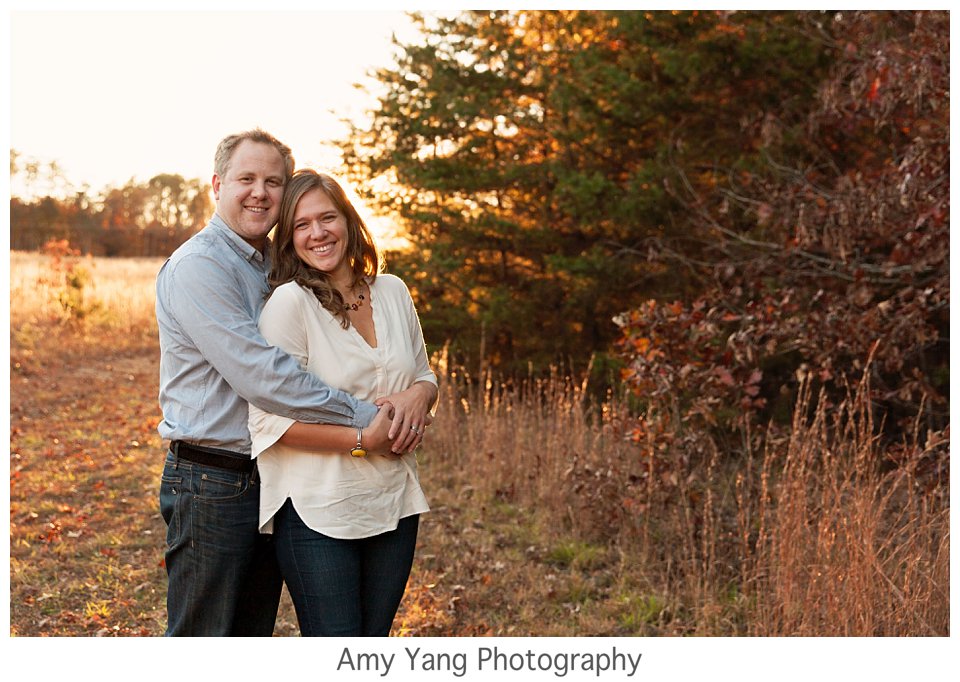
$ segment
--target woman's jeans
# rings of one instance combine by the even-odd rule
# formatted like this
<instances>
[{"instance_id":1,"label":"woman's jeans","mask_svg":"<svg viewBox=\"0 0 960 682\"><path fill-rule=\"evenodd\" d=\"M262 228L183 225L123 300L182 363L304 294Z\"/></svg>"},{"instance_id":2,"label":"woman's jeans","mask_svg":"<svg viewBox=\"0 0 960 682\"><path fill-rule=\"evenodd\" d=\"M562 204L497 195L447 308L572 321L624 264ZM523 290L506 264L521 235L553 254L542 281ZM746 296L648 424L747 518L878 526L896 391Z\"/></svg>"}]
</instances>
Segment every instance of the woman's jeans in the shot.
<instances>
[{"instance_id":1,"label":"woman's jeans","mask_svg":"<svg viewBox=\"0 0 960 682\"><path fill-rule=\"evenodd\" d=\"M387 636L403 595L412 564L420 516L414 515L400 519L397 529L368 538L344 540L328 537L305 526L289 499L275 516L274 531L278 562L296 610L302 636Z\"/></svg>"},{"instance_id":2,"label":"woman's jeans","mask_svg":"<svg viewBox=\"0 0 960 682\"><path fill-rule=\"evenodd\" d=\"M259 534L259 479L256 469L248 474L178 459L168 452L161 480L160 497L161 513L167 525L167 546L165 561L168 577L167 609L168 621L166 636L272 636L281 594L282 584L271 537Z\"/></svg>"}]
</instances>

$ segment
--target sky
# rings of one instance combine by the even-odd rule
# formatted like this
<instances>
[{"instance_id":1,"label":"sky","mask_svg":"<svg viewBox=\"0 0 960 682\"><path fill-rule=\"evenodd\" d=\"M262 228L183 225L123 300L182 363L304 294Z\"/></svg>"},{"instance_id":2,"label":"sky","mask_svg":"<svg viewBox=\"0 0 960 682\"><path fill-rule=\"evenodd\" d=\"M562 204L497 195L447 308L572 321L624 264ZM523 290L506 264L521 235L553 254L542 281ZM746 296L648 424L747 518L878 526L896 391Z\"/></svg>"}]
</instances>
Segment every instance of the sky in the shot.
<instances>
[{"instance_id":1,"label":"sky","mask_svg":"<svg viewBox=\"0 0 960 682\"><path fill-rule=\"evenodd\" d=\"M205 10L141 11L91 8L70 12L70 3L45 3L55 8L34 11L35 4L10 12L10 147L25 157L56 163L76 188L86 185L95 193L108 185L122 185L132 178L142 182L159 173L178 173L188 178L211 179L215 145L227 134L255 127L264 128L292 147L297 163L332 170L339 158L328 142L347 133L341 118L360 119L376 100L353 87L358 82L377 87L367 75L371 69L391 64L391 33L410 40L417 35L404 11L374 8L350 12L302 11L284 2L282 11L254 11L243 7L278 7L277 3L243 3L230 3L242 11Z\"/></svg>"},{"instance_id":2,"label":"sky","mask_svg":"<svg viewBox=\"0 0 960 682\"><path fill-rule=\"evenodd\" d=\"M369 70L392 64L392 32L406 42L416 40L417 35L404 11L416 6L354 0L336 5L352 11L319 11L306 0L6 0L10 7L0 18L0 28L9 31L9 83L9 146L27 158L56 163L75 187L88 186L94 194L108 185L119 186L134 178L142 182L161 172L209 181L215 147L224 135L259 125L292 147L298 163L334 171L339 157L328 142L346 134L341 118L358 119L376 102L374 97L352 87L360 81L375 89ZM450 11L440 3L432 3L433 10ZM11 191L22 195L25 188L16 184Z\"/></svg>"}]
</instances>

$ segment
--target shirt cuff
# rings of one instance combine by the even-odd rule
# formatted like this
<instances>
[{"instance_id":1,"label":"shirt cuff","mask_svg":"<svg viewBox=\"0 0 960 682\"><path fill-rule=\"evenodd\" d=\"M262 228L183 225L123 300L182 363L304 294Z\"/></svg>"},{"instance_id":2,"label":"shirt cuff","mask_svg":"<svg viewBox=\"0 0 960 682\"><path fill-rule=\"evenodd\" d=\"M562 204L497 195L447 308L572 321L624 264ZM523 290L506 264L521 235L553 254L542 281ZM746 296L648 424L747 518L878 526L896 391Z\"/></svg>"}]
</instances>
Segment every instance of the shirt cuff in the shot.
<instances>
[{"instance_id":1,"label":"shirt cuff","mask_svg":"<svg viewBox=\"0 0 960 682\"><path fill-rule=\"evenodd\" d=\"M378 407L371 403L363 401L358 401L358 405L355 411L351 425L356 428L364 428L368 427L375 417L378 411Z\"/></svg>"},{"instance_id":2,"label":"shirt cuff","mask_svg":"<svg viewBox=\"0 0 960 682\"><path fill-rule=\"evenodd\" d=\"M275 444L296 421L290 418L270 414L251 406L248 423L252 446L251 457L255 458Z\"/></svg>"}]
</instances>

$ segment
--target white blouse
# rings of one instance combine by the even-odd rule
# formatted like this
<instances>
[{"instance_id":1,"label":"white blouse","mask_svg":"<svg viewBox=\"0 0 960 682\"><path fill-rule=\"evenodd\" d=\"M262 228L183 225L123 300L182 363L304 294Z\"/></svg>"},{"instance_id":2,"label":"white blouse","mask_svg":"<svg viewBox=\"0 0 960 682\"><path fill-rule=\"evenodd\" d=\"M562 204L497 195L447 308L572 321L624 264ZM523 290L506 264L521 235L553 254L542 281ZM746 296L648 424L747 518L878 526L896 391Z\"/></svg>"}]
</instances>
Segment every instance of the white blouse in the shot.
<instances>
[{"instance_id":1,"label":"white blouse","mask_svg":"<svg viewBox=\"0 0 960 682\"><path fill-rule=\"evenodd\" d=\"M295 449L276 442L295 420L264 412L250 404L249 421L253 457L257 457L261 483L259 523L261 532L272 533L274 515L289 497L306 526L331 537L343 539L364 538L396 529L399 519L430 510L420 486L414 452L399 458L369 455L360 459L340 450L328 454ZM373 349L352 325L343 330L339 319L322 307L313 293L292 281L277 288L265 304L258 324L267 341L284 349L327 384L368 401L406 389L418 381L438 382L429 367L421 328L410 293L402 280L392 275L378 275L369 289L377 346Z\"/></svg>"}]
</instances>

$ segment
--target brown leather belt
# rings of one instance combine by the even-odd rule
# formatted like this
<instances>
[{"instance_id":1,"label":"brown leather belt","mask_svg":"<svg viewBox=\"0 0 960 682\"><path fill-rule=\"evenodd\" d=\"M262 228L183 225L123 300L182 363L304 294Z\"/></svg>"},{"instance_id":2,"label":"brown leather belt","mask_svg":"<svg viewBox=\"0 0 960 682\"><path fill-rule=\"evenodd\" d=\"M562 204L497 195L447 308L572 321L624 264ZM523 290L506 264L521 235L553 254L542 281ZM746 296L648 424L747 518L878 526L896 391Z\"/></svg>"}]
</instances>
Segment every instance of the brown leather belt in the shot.
<instances>
[{"instance_id":1,"label":"brown leather belt","mask_svg":"<svg viewBox=\"0 0 960 682\"><path fill-rule=\"evenodd\" d=\"M224 450L189 444L182 441L172 441L170 449L178 459L182 459L193 463L247 473L252 473L256 464L255 460L245 455Z\"/></svg>"}]
</instances>

